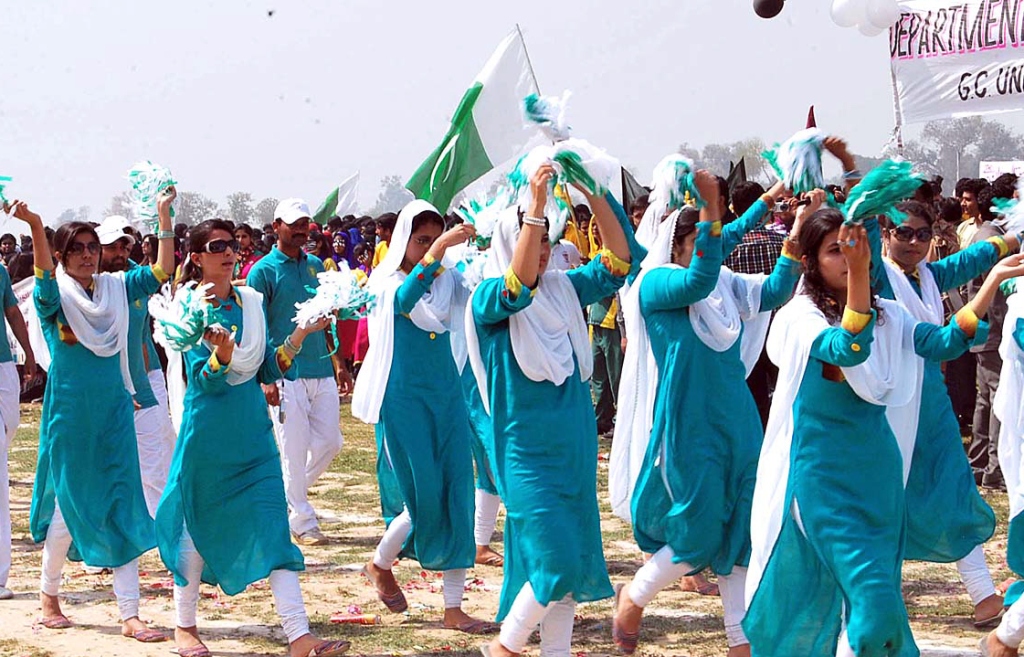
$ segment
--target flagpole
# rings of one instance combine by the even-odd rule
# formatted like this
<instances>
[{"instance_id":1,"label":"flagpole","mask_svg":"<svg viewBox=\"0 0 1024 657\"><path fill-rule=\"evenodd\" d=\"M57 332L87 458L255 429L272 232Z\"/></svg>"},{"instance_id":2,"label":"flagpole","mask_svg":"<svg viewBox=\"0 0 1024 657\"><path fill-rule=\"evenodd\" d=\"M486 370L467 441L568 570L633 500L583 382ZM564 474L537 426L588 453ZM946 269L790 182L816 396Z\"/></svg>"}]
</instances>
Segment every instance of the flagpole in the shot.
<instances>
[{"instance_id":1,"label":"flagpole","mask_svg":"<svg viewBox=\"0 0 1024 657\"><path fill-rule=\"evenodd\" d=\"M540 90L539 85L529 53L525 43L525 38L518 23L516 23L516 29L522 43L528 66L531 76L533 79L538 95L540 95Z\"/></svg>"}]
</instances>

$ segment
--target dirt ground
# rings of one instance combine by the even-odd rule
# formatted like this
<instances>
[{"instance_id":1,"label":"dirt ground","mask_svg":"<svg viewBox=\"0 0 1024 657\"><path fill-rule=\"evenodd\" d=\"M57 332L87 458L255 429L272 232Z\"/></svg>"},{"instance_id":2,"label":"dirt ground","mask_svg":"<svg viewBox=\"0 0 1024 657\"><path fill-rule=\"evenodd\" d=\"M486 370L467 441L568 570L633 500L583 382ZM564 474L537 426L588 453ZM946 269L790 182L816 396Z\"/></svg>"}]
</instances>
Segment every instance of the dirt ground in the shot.
<instances>
[{"instance_id":1,"label":"dirt ground","mask_svg":"<svg viewBox=\"0 0 1024 657\"><path fill-rule=\"evenodd\" d=\"M343 638L352 641L351 655L472 655L484 639L441 628L440 574L424 572L416 562L403 562L394 570L410 602L407 614L389 615L359 570L370 557L383 529L374 473L375 453L372 429L352 419L346 405L342 411L345 448L310 494L317 511L326 517L321 526L332 542L324 547L304 547L307 571L300 576L314 631L325 638ZM172 651L173 642L146 645L122 638L109 575L88 575L76 564L65 565L62 605L76 627L55 632L37 626L41 546L33 543L28 531L28 512L36 457L39 405L23 405L21 424L10 453L14 557L9 587L17 594L14 600L0 602L0 655L20 657L126 655L141 657L163 657ZM287 654L285 638L279 627L269 587L263 581L232 598L204 585L198 628L214 655L229 657ZM910 563L904 569L904 588L915 634L920 644L968 650L975 647L982 634L969 623L972 607L953 566ZM723 656L726 652L720 600L672 589L661 593L645 614L639 655ZM599 471L605 551L612 582L628 581L642 561L627 526L611 514L605 496L609 444L603 443ZM158 629L173 632L174 614L170 577L155 551L142 557L142 618ZM610 600L578 607L573 648L577 655L616 655L610 636ZM463 609L477 617L494 618L502 579L501 569L480 566L469 572ZM986 494L999 519L997 534L985 549L997 583L1010 576L1005 561L1007 503L1006 494ZM370 626L331 624L331 614L345 612L381 614L382 624ZM494 545L501 551L500 518ZM539 654L535 642L527 651Z\"/></svg>"}]
</instances>

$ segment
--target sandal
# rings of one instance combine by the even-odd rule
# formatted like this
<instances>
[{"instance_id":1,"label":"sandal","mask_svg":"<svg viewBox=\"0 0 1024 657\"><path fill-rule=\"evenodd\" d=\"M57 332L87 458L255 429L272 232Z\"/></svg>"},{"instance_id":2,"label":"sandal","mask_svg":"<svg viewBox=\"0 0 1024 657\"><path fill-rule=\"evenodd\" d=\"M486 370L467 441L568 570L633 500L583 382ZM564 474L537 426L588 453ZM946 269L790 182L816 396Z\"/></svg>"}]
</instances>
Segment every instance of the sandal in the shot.
<instances>
[{"instance_id":1,"label":"sandal","mask_svg":"<svg viewBox=\"0 0 1024 657\"><path fill-rule=\"evenodd\" d=\"M475 564L496 567L503 567L504 563L504 559L502 555L493 550L489 549L485 556L479 557L475 560Z\"/></svg>"},{"instance_id":2,"label":"sandal","mask_svg":"<svg viewBox=\"0 0 1024 657\"><path fill-rule=\"evenodd\" d=\"M686 576L680 582L679 587L681 591L695 593L702 596L716 597L720 597L720 591L719 586L715 583L707 581L702 575L691 576ZM682 583L688 580L696 580L701 583L695 584L695 588L691 586L686 586Z\"/></svg>"},{"instance_id":3,"label":"sandal","mask_svg":"<svg viewBox=\"0 0 1024 657\"><path fill-rule=\"evenodd\" d=\"M998 626L1006 610L1005 606L995 615L986 619L977 620L973 621L973 626L978 629L993 629Z\"/></svg>"},{"instance_id":4,"label":"sandal","mask_svg":"<svg viewBox=\"0 0 1024 657\"><path fill-rule=\"evenodd\" d=\"M169 637L160 631L152 629L146 629L142 630L138 630L129 635L121 635L143 643L154 643L167 641Z\"/></svg>"},{"instance_id":5,"label":"sandal","mask_svg":"<svg viewBox=\"0 0 1024 657\"><path fill-rule=\"evenodd\" d=\"M75 625L65 615L58 616L47 618L42 618L38 619L37 623L45 628L55 630L67 629Z\"/></svg>"},{"instance_id":6,"label":"sandal","mask_svg":"<svg viewBox=\"0 0 1024 657\"><path fill-rule=\"evenodd\" d=\"M184 649L175 649L171 651L182 657L210 657L211 653L205 644L200 643L200 644Z\"/></svg>"},{"instance_id":7,"label":"sandal","mask_svg":"<svg viewBox=\"0 0 1024 657\"><path fill-rule=\"evenodd\" d=\"M344 654L351 646L350 642L342 640L333 641L325 640L314 646L308 654L308 657L333 657Z\"/></svg>"},{"instance_id":8,"label":"sandal","mask_svg":"<svg viewBox=\"0 0 1024 657\"><path fill-rule=\"evenodd\" d=\"M498 624L478 619L474 619L470 621L456 626L449 626L445 625L444 628L450 630L454 630L473 635L483 635L496 633L500 627Z\"/></svg>"},{"instance_id":9,"label":"sandal","mask_svg":"<svg viewBox=\"0 0 1024 657\"><path fill-rule=\"evenodd\" d=\"M618 622L617 617L620 597L625 585L621 583L614 587L614 596L615 612L613 616L612 627L612 639L621 652L627 655L631 655L636 651L639 640L639 630L631 633L622 630Z\"/></svg>"},{"instance_id":10,"label":"sandal","mask_svg":"<svg viewBox=\"0 0 1024 657\"><path fill-rule=\"evenodd\" d=\"M374 586L379 600L385 605L387 609L393 613L404 613L408 608L408 604L404 594L401 590L394 594L387 594L377 588L375 583L366 566L364 566L362 572L370 581Z\"/></svg>"}]
</instances>

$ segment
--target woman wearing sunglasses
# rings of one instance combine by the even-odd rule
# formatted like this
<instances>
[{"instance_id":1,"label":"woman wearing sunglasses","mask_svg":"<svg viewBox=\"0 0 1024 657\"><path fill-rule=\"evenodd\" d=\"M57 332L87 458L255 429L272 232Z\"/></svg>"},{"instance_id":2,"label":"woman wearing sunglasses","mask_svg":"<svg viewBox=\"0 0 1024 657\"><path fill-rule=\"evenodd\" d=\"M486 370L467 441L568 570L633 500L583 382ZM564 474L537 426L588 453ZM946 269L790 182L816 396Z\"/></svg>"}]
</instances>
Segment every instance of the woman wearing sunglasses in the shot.
<instances>
[{"instance_id":1,"label":"woman wearing sunglasses","mask_svg":"<svg viewBox=\"0 0 1024 657\"><path fill-rule=\"evenodd\" d=\"M113 569L113 586L122 623L121 633L142 642L164 641L168 637L147 627L139 618L139 556L157 545L143 492L133 418L132 385L128 367L129 304L154 294L173 268L173 236L169 209L176 193L172 186L158 197L159 241L156 264L117 273L98 273L101 247L95 230L85 222L63 224L54 234L55 267L42 221L24 202L15 201L9 210L15 217L29 224L33 236L35 275L34 301L51 358L40 423L39 451L30 516L30 528L35 542L44 542L41 583L42 626L53 630L71 627L71 621L62 613L58 598L63 563L68 555L91 566Z\"/></svg>"},{"instance_id":2,"label":"woman wearing sunglasses","mask_svg":"<svg viewBox=\"0 0 1024 657\"><path fill-rule=\"evenodd\" d=\"M925 358L916 436L906 490L908 517L906 559L944 563L955 562L974 605L974 623L979 629L996 625L1002 612L1004 600L997 595L981 546L991 537L996 521L992 510L979 494L962 445L961 433L939 361ZM899 207L908 217L899 227L886 220L880 236L878 221L866 222L872 247L872 287L881 297L897 301L919 321L941 325L945 321L942 293L960 286L990 270L1001 258L1019 249L1018 236L996 237L934 262L926 262L934 234L935 217L930 206L910 200ZM884 240L888 258L880 257Z\"/></svg>"},{"instance_id":3,"label":"woman wearing sunglasses","mask_svg":"<svg viewBox=\"0 0 1024 657\"><path fill-rule=\"evenodd\" d=\"M183 267L181 284L212 285L209 291L218 326L207 331L201 344L183 354L186 381L183 418L166 489L156 515L157 538L162 559L174 575L177 618L175 640L181 657L205 657L211 653L200 640L195 620L201 580L218 585L228 596L237 594L256 581L268 578L289 644L291 657L326 657L343 653L350 645L345 641L322 641L311 634L297 573L305 568L302 554L291 541L280 458L260 383L270 383L285 378L307 335L325 329L326 322L307 328L295 328L279 347L270 343L261 294L250 288L231 285L239 242L232 237L232 224L212 218L191 229L190 251Z\"/></svg>"}]
</instances>

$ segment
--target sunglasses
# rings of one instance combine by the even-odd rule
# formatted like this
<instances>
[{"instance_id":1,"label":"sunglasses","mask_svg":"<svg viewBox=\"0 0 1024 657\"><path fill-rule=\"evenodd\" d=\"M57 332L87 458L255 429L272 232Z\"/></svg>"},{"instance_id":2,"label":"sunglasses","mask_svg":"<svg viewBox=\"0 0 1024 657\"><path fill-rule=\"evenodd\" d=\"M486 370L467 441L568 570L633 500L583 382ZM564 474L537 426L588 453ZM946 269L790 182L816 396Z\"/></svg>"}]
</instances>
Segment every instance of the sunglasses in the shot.
<instances>
[{"instance_id":1,"label":"sunglasses","mask_svg":"<svg viewBox=\"0 0 1024 657\"><path fill-rule=\"evenodd\" d=\"M916 240L921 243L930 241L934 235L934 230L930 227L925 227L914 229L907 226L900 226L891 231L897 240L903 242L909 242L916 237Z\"/></svg>"},{"instance_id":2,"label":"sunglasses","mask_svg":"<svg viewBox=\"0 0 1024 657\"><path fill-rule=\"evenodd\" d=\"M240 250L240 242L236 240L213 240L207 243L203 249L206 253L215 254L219 254L224 253L227 249L231 249L234 253Z\"/></svg>"},{"instance_id":3,"label":"sunglasses","mask_svg":"<svg viewBox=\"0 0 1024 657\"><path fill-rule=\"evenodd\" d=\"M85 243L79 242L75 242L67 247L68 254L79 255L87 251L94 256L99 253L101 249L99 242L91 242Z\"/></svg>"}]
</instances>

